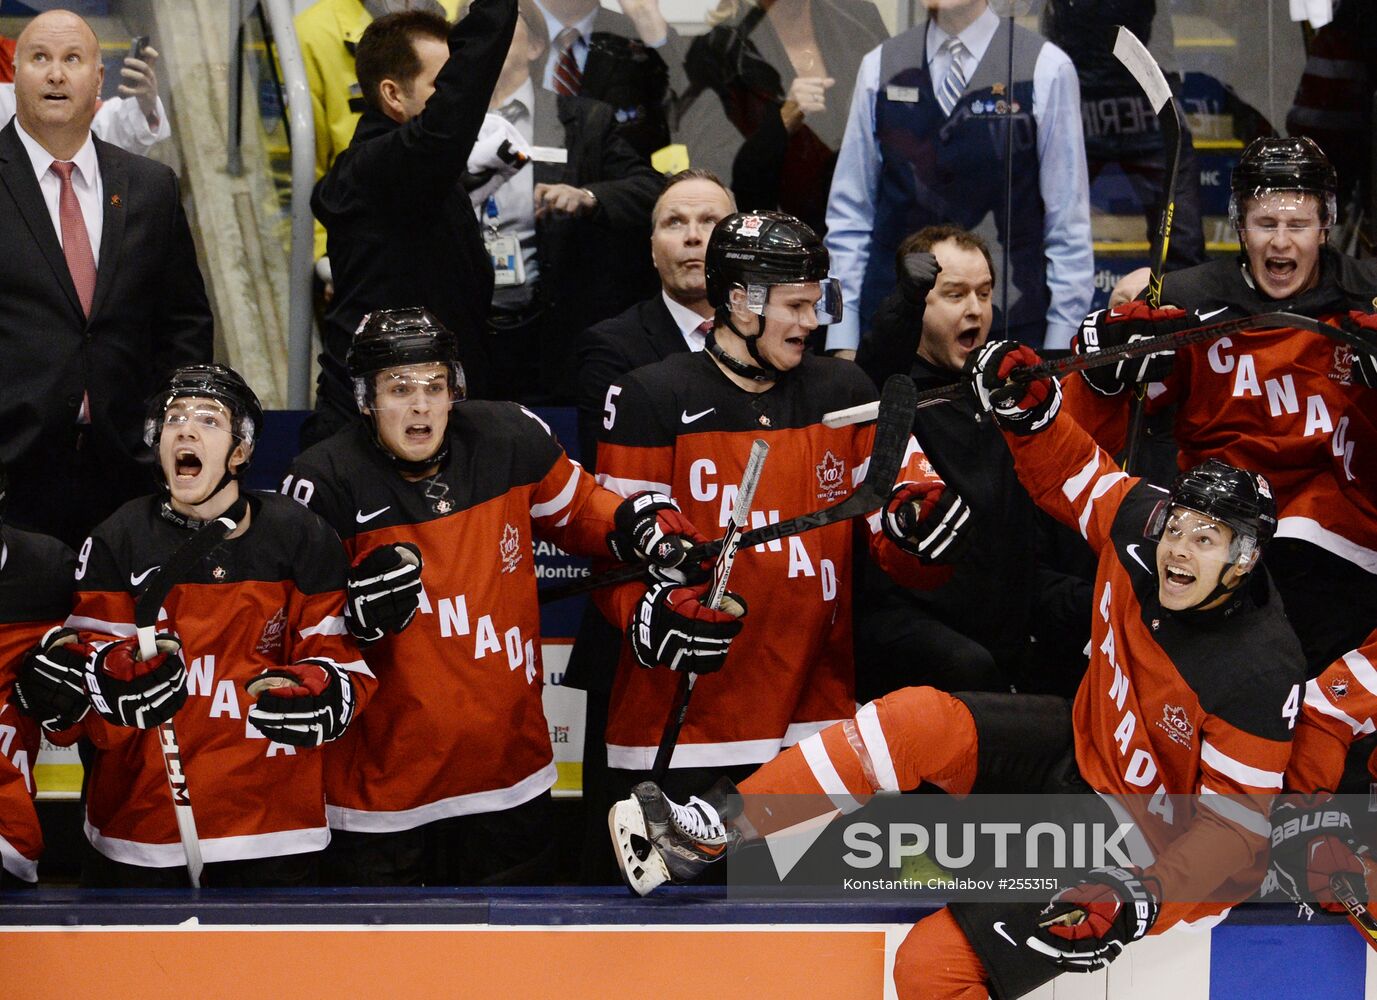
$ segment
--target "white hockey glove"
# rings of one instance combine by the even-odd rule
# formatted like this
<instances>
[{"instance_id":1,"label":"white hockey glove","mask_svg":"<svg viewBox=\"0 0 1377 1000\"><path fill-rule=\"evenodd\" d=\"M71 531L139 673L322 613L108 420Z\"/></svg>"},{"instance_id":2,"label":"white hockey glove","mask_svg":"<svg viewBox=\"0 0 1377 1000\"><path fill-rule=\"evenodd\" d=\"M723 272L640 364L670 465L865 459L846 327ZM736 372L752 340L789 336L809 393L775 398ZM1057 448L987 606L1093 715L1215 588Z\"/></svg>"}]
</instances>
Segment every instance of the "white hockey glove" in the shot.
<instances>
[{"instance_id":1,"label":"white hockey glove","mask_svg":"<svg viewBox=\"0 0 1377 1000\"><path fill-rule=\"evenodd\" d=\"M530 146L515 124L495 113L490 113L485 116L478 138L471 150L466 167L465 185L475 211L481 209L488 198L530 161Z\"/></svg>"}]
</instances>

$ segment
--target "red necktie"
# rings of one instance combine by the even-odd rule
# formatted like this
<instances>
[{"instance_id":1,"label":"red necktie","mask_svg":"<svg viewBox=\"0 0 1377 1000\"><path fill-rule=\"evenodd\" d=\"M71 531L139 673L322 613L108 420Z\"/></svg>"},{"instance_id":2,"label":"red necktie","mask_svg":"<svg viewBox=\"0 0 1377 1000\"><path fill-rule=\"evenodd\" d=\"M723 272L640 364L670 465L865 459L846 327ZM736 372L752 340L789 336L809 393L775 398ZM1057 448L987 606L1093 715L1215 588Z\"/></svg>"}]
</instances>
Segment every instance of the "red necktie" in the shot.
<instances>
[{"instance_id":1,"label":"red necktie","mask_svg":"<svg viewBox=\"0 0 1377 1000\"><path fill-rule=\"evenodd\" d=\"M96 266L89 236L81 210L71 182L71 177L75 164L71 162L54 161L50 168L60 179L59 217L64 255L84 313L89 316L96 284Z\"/></svg>"},{"instance_id":2,"label":"red necktie","mask_svg":"<svg viewBox=\"0 0 1377 1000\"><path fill-rule=\"evenodd\" d=\"M576 96L581 93L582 83L582 72L579 68L574 52L574 46L580 39L581 35L576 28L564 28L556 38L556 46L559 56L555 69L553 80L556 94L564 96Z\"/></svg>"}]
</instances>

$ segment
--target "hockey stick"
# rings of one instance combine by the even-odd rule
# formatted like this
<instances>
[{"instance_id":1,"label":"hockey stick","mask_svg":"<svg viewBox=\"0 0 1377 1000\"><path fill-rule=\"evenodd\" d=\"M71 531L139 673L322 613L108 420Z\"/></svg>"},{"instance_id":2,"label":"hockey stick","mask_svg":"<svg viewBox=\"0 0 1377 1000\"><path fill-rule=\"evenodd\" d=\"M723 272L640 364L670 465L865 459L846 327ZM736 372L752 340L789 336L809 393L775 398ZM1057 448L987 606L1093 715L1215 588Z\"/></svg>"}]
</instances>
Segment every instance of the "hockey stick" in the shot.
<instances>
[{"instance_id":1,"label":"hockey stick","mask_svg":"<svg viewBox=\"0 0 1377 1000\"><path fill-rule=\"evenodd\" d=\"M752 547L869 513L885 503L897 477L907 446L915 408L919 395L911 379L904 375L893 375L886 381L880 402L866 404L872 412L868 419L878 421L865 478L851 495L833 506L744 532L741 545ZM606 572L539 590L539 603L546 604L605 587L643 578L648 570L641 563L612 568ZM723 538L693 547L684 560L688 566L714 557L722 551Z\"/></svg>"},{"instance_id":2,"label":"hockey stick","mask_svg":"<svg viewBox=\"0 0 1377 1000\"><path fill-rule=\"evenodd\" d=\"M174 585L186 578L190 570L237 526L229 511L226 514L206 524L176 550L166 563L152 578L143 593L135 600L134 615L140 657L146 661L157 655L155 639L158 614L162 604ZM158 726L159 742L191 886L199 889L203 863L181 751L172 719ZM242 520L242 510L233 514Z\"/></svg>"},{"instance_id":3,"label":"hockey stick","mask_svg":"<svg viewBox=\"0 0 1377 1000\"><path fill-rule=\"evenodd\" d=\"M728 529L722 541L722 550L716 562L706 604L710 610L719 610L734 561L742 543L745 528L749 521L755 494L769 449L768 443L762 439L754 439L733 506ZM650 780L660 785L666 773L685 718L698 675L692 671L681 674L677 692L664 728L653 766Z\"/></svg>"},{"instance_id":4,"label":"hockey stick","mask_svg":"<svg viewBox=\"0 0 1377 1000\"><path fill-rule=\"evenodd\" d=\"M1047 377L1059 377L1078 371L1115 364L1125 360L1159 352L1172 351L1194 344L1212 341L1231 334L1257 330L1296 328L1331 338L1368 353L1377 353L1377 344L1341 328L1312 318L1285 312L1274 312L1224 321L1139 340L1116 349L1067 357L1013 370L1008 381L1016 386ZM919 409L958 399L972 392L969 377L964 377L958 381L914 394L915 406ZM825 414L822 422L831 428L875 420L881 404L873 402Z\"/></svg>"},{"instance_id":5,"label":"hockey stick","mask_svg":"<svg viewBox=\"0 0 1377 1000\"><path fill-rule=\"evenodd\" d=\"M1330 878L1330 887L1335 897L1344 907L1349 921L1359 930L1370 947L1377 951L1377 922L1364 900L1367 891L1360 894L1353 882L1353 873L1345 872L1336 872Z\"/></svg>"},{"instance_id":6,"label":"hockey stick","mask_svg":"<svg viewBox=\"0 0 1377 1000\"><path fill-rule=\"evenodd\" d=\"M1145 93L1157 117L1170 153L1170 162L1165 192L1166 201L1159 221L1147 292L1147 304L1154 309L1162 305L1162 286L1175 208L1176 188L1184 127L1180 106L1173 95L1162 71L1142 42L1125 27L1119 26L1113 53ZM1135 390L1131 411L1123 469L1131 475L1135 467L1145 419L1146 385L1139 384Z\"/></svg>"}]
</instances>

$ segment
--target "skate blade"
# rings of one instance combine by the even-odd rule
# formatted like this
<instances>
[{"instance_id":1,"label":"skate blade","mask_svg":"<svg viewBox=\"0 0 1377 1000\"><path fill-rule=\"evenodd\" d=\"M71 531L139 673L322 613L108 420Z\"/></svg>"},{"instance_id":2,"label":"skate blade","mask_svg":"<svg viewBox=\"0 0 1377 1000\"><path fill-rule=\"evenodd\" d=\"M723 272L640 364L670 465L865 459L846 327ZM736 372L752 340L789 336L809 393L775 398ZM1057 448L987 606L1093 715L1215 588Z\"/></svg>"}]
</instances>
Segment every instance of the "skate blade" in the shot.
<instances>
[{"instance_id":1,"label":"skate blade","mask_svg":"<svg viewBox=\"0 0 1377 1000\"><path fill-rule=\"evenodd\" d=\"M615 803L608 813L608 824L622 877L631 890L642 897L670 879L670 873L658 850L646 836L646 825L643 812L635 796Z\"/></svg>"}]
</instances>

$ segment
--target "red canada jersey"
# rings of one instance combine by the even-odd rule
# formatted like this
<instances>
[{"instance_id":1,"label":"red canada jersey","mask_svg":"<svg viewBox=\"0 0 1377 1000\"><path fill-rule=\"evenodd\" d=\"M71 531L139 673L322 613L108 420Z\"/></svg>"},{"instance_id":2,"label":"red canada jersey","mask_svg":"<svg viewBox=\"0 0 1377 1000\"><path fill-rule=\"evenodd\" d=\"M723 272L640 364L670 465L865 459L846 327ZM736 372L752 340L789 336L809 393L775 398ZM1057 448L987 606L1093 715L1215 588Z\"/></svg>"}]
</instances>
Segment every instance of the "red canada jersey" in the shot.
<instances>
[{"instance_id":1,"label":"red canada jersey","mask_svg":"<svg viewBox=\"0 0 1377 1000\"><path fill-rule=\"evenodd\" d=\"M1149 414L1176 403L1175 433L1182 470L1213 458L1266 475L1279 505L1277 536L1303 539L1377 574L1377 392L1353 382L1351 347L1310 331L1287 328L1236 334L1177 350L1171 375L1148 390ZM1093 392L1080 376L1067 379L1065 406L1110 451L1117 452L1125 439L1128 392L1108 399ZM1320 320L1337 323L1338 316L1326 315Z\"/></svg>"},{"instance_id":2,"label":"red canada jersey","mask_svg":"<svg viewBox=\"0 0 1377 1000\"><path fill-rule=\"evenodd\" d=\"M753 440L761 437L771 445L750 513L752 527L784 520L842 502L864 478L874 434L874 424L829 428L820 422L824 413L872 400L878 395L867 377L851 363L809 356L765 392L751 393L731 382L707 353L676 355L632 373L610 389L598 452L598 481L624 496L648 488L672 495L690 520L704 532L726 528ZM739 552L728 587L745 598L749 612L721 671L700 676L671 764L677 767L714 767L765 762L781 750L854 712L851 585L855 525L839 522ZM650 769L679 680L672 671L639 667L624 641L611 698L606 740L611 767L638 770ZM947 578L950 569L925 567L898 549L880 532L878 515L869 524L872 552L881 566L912 586L934 586ZM597 595L600 609L618 626L628 621L646 586L635 582ZM911 439L899 480L939 481L917 444Z\"/></svg>"},{"instance_id":3,"label":"red canada jersey","mask_svg":"<svg viewBox=\"0 0 1377 1000\"><path fill-rule=\"evenodd\" d=\"M25 653L38 642L48 629L64 621L71 608L74 553L55 539L6 526L0 528L0 865L14 877L31 883L37 880L37 862L43 850L43 838L32 800L35 790L31 772L42 740L38 722L22 713L12 689Z\"/></svg>"},{"instance_id":4,"label":"red canada jersey","mask_svg":"<svg viewBox=\"0 0 1377 1000\"><path fill-rule=\"evenodd\" d=\"M1265 802L1282 787L1304 676L1303 654L1266 573L1255 569L1243 595L1209 612L1171 613L1159 604L1155 544L1143 535L1150 516L1166 492L1124 473L1074 420L1063 414L1041 433L1022 437L1006 433L1021 482L1041 508L1080 532L1098 555L1089 666L1076 694L1073 713L1076 758L1081 776L1102 794L1152 797L1143 822L1161 821L1150 840L1158 845L1179 841L1200 822L1215 824L1237 848L1239 841L1229 828L1244 828L1258 839L1242 846L1249 855L1263 849L1269 830ZM1172 795L1198 795L1202 806L1191 816L1174 815L1183 800L1168 801ZM1173 910L1173 921L1220 911L1220 905L1205 904L1198 909ZM1239 801L1242 796L1259 796L1262 812Z\"/></svg>"},{"instance_id":5,"label":"red canada jersey","mask_svg":"<svg viewBox=\"0 0 1377 1000\"><path fill-rule=\"evenodd\" d=\"M1292 757L1287 769L1287 787L1304 792L1337 790L1349 748L1357 740L1377 731L1377 630L1373 630L1360 647L1345 654L1330 665L1319 676L1308 681L1300 719L1296 732ZM1368 762L1369 770L1377 780L1377 752Z\"/></svg>"},{"instance_id":6,"label":"red canada jersey","mask_svg":"<svg viewBox=\"0 0 1377 1000\"><path fill-rule=\"evenodd\" d=\"M410 542L421 551L423 591L418 612L406 628L367 647L364 655L382 681L368 713L326 751L328 817L333 828L367 832L406 830L446 817L504 810L532 799L552 786L557 775L542 700L543 674L532 534L579 555L604 555L619 498L597 486L591 476L569 458L541 420L514 403L467 401L450 410L449 454L436 476L408 482L372 439L372 429L360 423L301 454L282 488L335 526L355 562L381 545Z\"/></svg>"},{"instance_id":7,"label":"red canada jersey","mask_svg":"<svg viewBox=\"0 0 1377 1000\"><path fill-rule=\"evenodd\" d=\"M268 740L247 721L252 701L245 685L265 669L306 660L330 661L346 671L354 687L356 713L363 711L376 683L342 620L346 558L337 536L319 517L277 494L250 494L250 524L243 535L223 541L170 590L159 613L158 629L178 634L188 672L188 699L174 719L204 861L210 863L321 850L330 840L325 818L322 750L296 748ZM115 861L148 867L174 867L184 862L157 732L109 724L92 710L81 727L97 749L87 785L87 836L98 851ZM188 531L161 516L157 496L130 502L96 528L77 555L75 608L67 624L95 638L132 637L134 599L188 537Z\"/></svg>"}]
</instances>

